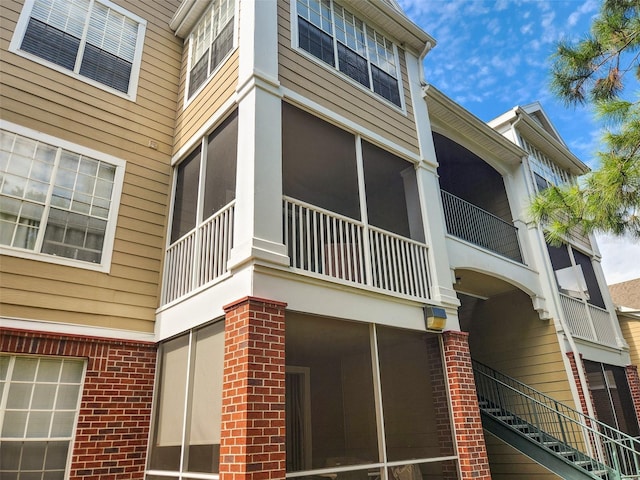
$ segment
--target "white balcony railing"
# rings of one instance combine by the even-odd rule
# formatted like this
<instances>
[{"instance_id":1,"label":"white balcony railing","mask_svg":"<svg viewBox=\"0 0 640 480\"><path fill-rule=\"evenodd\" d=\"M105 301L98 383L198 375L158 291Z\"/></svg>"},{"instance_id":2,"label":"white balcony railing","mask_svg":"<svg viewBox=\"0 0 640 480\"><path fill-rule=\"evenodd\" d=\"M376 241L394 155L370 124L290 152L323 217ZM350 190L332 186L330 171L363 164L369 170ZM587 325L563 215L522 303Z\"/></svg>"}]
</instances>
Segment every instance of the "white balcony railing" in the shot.
<instances>
[{"instance_id":1,"label":"white balcony railing","mask_svg":"<svg viewBox=\"0 0 640 480\"><path fill-rule=\"evenodd\" d=\"M167 248L165 259L162 304L167 304L200 287L212 282L227 272L227 261L232 247L234 206L235 202L231 202L196 228L175 242Z\"/></svg>"},{"instance_id":2,"label":"white balcony railing","mask_svg":"<svg viewBox=\"0 0 640 480\"><path fill-rule=\"evenodd\" d=\"M285 196L284 201L284 239L293 268L319 275L422 299L429 299L429 277L426 245L383 230L366 225L361 222L319 208Z\"/></svg>"},{"instance_id":3,"label":"white balcony railing","mask_svg":"<svg viewBox=\"0 0 640 480\"><path fill-rule=\"evenodd\" d=\"M585 339L605 345L617 347L616 325L614 323L611 314L606 310L590 304L581 300L564 294L560 294L560 298L567 323L571 333L575 337Z\"/></svg>"},{"instance_id":4,"label":"white balcony railing","mask_svg":"<svg viewBox=\"0 0 640 480\"><path fill-rule=\"evenodd\" d=\"M461 239L499 254L522 264L522 256L517 233L517 228L512 224L448 192L441 190L446 225L448 233Z\"/></svg>"}]
</instances>

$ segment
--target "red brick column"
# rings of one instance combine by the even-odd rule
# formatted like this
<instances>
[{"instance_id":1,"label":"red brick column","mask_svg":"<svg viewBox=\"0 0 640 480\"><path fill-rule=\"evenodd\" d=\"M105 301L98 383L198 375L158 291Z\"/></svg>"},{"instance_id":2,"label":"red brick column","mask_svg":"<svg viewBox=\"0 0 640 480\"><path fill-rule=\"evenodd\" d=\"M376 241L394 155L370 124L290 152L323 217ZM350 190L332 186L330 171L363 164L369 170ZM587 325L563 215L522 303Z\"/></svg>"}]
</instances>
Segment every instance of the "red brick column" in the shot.
<instances>
[{"instance_id":1,"label":"red brick column","mask_svg":"<svg viewBox=\"0 0 640 480\"><path fill-rule=\"evenodd\" d=\"M70 480L94 479L109 480L141 480L144 476L156 361L156 345L152 343L27 331L23 330L3 329L0 335L0 351L7 353L36 355L41 356L52 355L87 359L87 366L71 462Z\"/></svg>"},{"instance_id":2,"label":"red brick column","mask_svg":"<svg viewBox=\"0 0 640 480\"><path fill-rule=\"evenodd\" d=\"M577 364L574 352L567 352L567 356L569 360L573 376L578 392L580 404L580 408L582 409L582 413L588 416L590 416L587 404L587 400L593 405L590 392L588 390L588 384L587 387L587 392L584 391L583 384L580 378L578 370L578 364ZM581 356L580 358L580 366L583 367Z\"/></svg>"},{"instance_id":3,"label":"red brick column","mask_svg":"<svg viewBox=\"0 0 640 480\"><path fill-rule=\"evenodd\" d=\"M247 297L225 306L225 345L220 456L220 480L281 480L285 478L286 463L285 436L285 345L284 315L286 304L253 297Z\"/></svg>"},{"instance_id":4,"label":"red brick column","mask_svg":"<svg viewBox=\"0 0 640 480\"><path fill-rule=\"evenodd\" d=\"M636 415L636 417L640 422L640 376L638 372L638 367L635 365L627 365L625 369L627 379L633 402Z\"/></svg>"},{"instance_id":5,"label":"red brick column","mask_svg":"<svg viewBox=\"0 0 640 480\"><path fill-rule=\"evenodd\" d=\"M449 388L453 421L461 479L490 480L491 476L478 403L468 342L468 333L456 331L447 331L442 334L443 340L443 354Z\"/></svg>"},{"instance_id":6,"label":"red brick column","mask_svg":"<svg viewBox=\"0 0 640 480\"><path fill-rule=\"evenodd\" d=\"M441 456L451 456L456 455L451 422L446 378L444 370L441 347L440 336L435 334L429 334L426 339L426 343L428 350L429 370L438 436L439 452ZM456 463L452 461L442 463L442 480L458 480L458 469Z\"/></svg>"}]
</instances>

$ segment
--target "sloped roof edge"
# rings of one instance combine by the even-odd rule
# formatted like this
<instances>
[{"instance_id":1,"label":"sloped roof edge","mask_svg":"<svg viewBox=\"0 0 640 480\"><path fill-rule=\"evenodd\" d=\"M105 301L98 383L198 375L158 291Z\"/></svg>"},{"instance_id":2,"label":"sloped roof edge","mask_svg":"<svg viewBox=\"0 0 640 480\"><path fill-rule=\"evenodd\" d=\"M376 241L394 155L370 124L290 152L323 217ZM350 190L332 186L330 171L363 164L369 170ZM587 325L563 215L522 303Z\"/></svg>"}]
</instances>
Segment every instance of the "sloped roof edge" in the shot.
<instances>
[{"instance_id":1,"label":"sloped roof edge","mask_svg":"<svg viewBox=\"0 0 640 480\"><path fill-rule=\"evenodd\" d=\"M581 175L589 172L590 168L569 150L566 144L562 141L554 127L552 127L555 133L552 133L532 117L531 113L527 112L524 107L517 106L488 122L489 126L497 130L506 125L514 126L517 122L518 127L533 144L575 175ZM537 112L542 111L548 122L548 118L538 102L525 106L530 108L536 104L541 110L534 110Z\"/></svg>"},{"instance_id":2,"label":"sloped roof edge","mask_svg":"<svg viewBox=\"0 0 640 480\"><path fill-rule=\"evenodd\" d=\"M430 118L438 120L459 132L463 132L478 145L499 156L501 160L509 164L519 164L528 153L498 132L433 86L429 84L424 90Z\"/></svg>"}]
</instances>

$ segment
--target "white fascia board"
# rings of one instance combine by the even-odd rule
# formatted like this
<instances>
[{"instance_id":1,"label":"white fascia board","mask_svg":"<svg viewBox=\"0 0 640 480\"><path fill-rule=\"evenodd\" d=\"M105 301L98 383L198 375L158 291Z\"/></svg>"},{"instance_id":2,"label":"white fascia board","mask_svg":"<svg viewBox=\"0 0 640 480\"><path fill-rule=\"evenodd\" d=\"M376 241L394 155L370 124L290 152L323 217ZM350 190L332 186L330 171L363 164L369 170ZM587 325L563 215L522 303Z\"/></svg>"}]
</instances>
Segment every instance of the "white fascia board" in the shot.
<instances>
[{"instance_id":1,"label":"white fascia board","mask_svg":"<svg viewBox=\"0 0 640 480\"><path fill-rule=\"evenodd\" d=\"M577 175L581 175L590 172L589 167L584 163L569 150L564 143L557 140L537 122L530 117L525 111L519 108L517 112L518 118L522 119L518 124L519 128L525 131L532 136L526 136L530 141L543 151L548 152L553 160Z\"/></svg>"},{"instance_id":2,"label":"white fascia board","mask_svg":"<svg viewBox=\"0 0 640 480\"><path fill-rule=\"evenodd\" d=\"M89 337L114 339L121 340L147 342L155 343L155 333L150 333L133 331L87 325L48 321L44 320L6 317L0 317L0 328L11 328L21 330L26 330L44 333Z\"/></svg>"},{"instance_id":3,"label":"white fascia board","mask_svg":"<svg viewBox=\"0 0 640 480\"><path fill-rule=\"evenodd\" d=\"M209 5L210 2L202 0L182 0L181 4L172 18L169 23L170 28L174 31L175 35L181 38L185 38L188 35L195 24Z\"/></svg>"},{"instance_id":4,"label":"white fascia board","mask_svg":"<svg viewBox=\"0 0 640 480\"><path fill-rule=\"evenodd\" d=\"M436 45L436 40L412 21L403 13L384 0L370 0L367 2L347 0L347 5L351 4L358 11L369 17L374 21L373 23L380 26L384 32L390 35L400 42L402 47L410 49L416 53L420 53L424 48L425 44L430 43L432 47Z\"/></svg>"},{"instance_id":5,"label":"white fascia board","mask_svg":"<svg viewBox=\"0 0 640 480\"><path fill-rule=\"evenodd\" d=\"M519 164L528 153L507 139L484 122L431 85L424 89L430 117L435 124L440 117L444 128L452 128L457 131L459 127L464 126L471 129L472 134L471 139L476 143L489 151L499 151L501 160L512 165Z\"/></svg>"}]
</instances>

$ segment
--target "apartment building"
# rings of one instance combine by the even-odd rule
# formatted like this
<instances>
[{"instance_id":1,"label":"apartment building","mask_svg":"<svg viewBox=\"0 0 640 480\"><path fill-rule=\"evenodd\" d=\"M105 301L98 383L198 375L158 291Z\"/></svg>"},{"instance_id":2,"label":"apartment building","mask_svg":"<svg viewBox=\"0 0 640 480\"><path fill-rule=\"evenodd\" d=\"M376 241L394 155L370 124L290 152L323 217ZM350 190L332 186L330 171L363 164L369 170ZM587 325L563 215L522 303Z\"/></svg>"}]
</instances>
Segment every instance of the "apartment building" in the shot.
<instances>
[{"instance_id":1,"label":"apartment building","mask_svg":"<svg viewBox=\"0 0 640 480\"><path fill-rule=\"evenodd\" d=\"M638 383L603 280L596 246L578 234L563 247L547 246L541 229L526 218L526 204L535 189L573 180L587 169L567 148L538 104L515 108L487 126L426 82L421 65L435 40L408 19L394 0L339 2L331 0L234 1L14 0L3 3L0 94L2 150L0 262L2 291L0 377L1 474L3 479L265 479L306 478L408 480L430 479L554 478L566 471L612 479L615 468L594 419L578 416L576 438L557 440L579 452L571 460L549 446L559 433L550 426L525 446L497 417L517 418L538 429L518 406L497 403L495 378L510 388L517 383L635 437L640 399L630 399L637 415L621 424L615 401L604 412L592 398ZM616 451L635 461L635 443L624 444Z\"/></svg>"}]
</instances>

